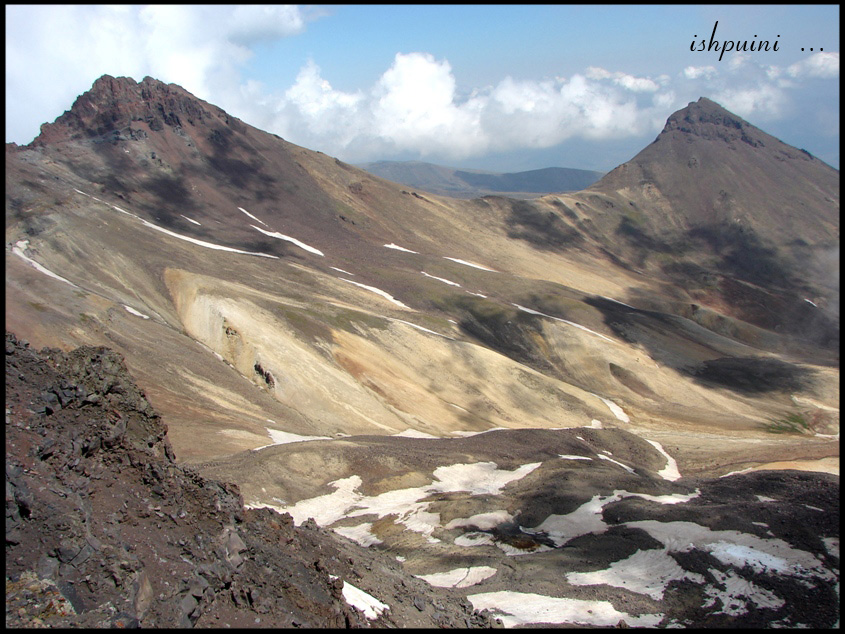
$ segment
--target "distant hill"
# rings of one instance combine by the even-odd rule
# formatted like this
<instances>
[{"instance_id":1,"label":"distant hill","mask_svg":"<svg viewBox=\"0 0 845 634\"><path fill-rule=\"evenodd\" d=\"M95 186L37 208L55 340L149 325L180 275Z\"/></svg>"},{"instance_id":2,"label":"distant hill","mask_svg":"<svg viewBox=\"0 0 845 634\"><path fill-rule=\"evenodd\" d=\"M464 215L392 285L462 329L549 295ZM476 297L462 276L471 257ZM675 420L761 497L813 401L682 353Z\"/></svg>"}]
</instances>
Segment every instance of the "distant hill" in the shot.
<instances>
[{"instance_id":1,"label":"distant hill","mask_svg":"<svg viewBox=\"0 0 845 634\"><path fill-rule=\"evenodd\" d=\"M552 193L583 190L596 182L605 174L595 171L555 167L512 173L503 173L447 167L419 161L380 161L357 166L380 177L432 193L462 198L474 198L489 194L505 194L519 198L529 198Z\"/></svg>"}]
</instances>

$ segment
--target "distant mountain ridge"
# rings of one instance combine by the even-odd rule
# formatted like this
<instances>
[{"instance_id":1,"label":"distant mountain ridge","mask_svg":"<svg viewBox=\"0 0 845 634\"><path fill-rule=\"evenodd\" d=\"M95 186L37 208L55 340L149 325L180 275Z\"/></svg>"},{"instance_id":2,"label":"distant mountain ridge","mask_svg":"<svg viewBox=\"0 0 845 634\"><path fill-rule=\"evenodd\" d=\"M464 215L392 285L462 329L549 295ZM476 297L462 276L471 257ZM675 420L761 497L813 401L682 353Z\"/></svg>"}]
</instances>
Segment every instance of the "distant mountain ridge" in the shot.
<instances>
[{"instance_id":1,"label":"distant mountain ridge","mask_svg":"<svg viewBox=\"0 0 845 634\"><path fill-rule=\"evenodd\" d=\"M605 174L595 171L570 168L553 167L510 173L503 173L447 167L419 161L379 161L357 165L361 168L377 176L433 193L461 198L472 198L490 194L507 194L519 198L533 197L550 193L582 190L598 181Z\"/></svg>"}]
</instances>

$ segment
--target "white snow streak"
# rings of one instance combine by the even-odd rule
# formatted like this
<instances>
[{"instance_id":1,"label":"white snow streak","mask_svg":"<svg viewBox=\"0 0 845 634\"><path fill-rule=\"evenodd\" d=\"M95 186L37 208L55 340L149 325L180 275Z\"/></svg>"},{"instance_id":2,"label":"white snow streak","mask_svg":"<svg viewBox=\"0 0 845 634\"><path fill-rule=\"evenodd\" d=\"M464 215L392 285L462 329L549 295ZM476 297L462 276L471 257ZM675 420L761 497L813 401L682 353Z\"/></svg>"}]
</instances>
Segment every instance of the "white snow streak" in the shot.
<instances>
[{"instance_id":1,"label":"white snow streak","mask_svg":"<svg viewBox=\"0 0 845 634\"><path fill-rule=\"evenodd\" d=\"M195 220L184 215L181 214L179 215L195 225L202 226L199 222Z\"/></svg>"},{"instance_id":2,"label":"white snow streak","mask_svg":"<svg viewBox=\"0 0 845 634\"><path fill-rule=\"evenodd\" d=\"M616 341L600 333L598 333L586 327L571 321L556 317L513 303L514 306L523 311L528 313L546 317L558 321L562 322L580 329L599 337L612 343L617 343Z\"/></svg>"},{"instance_id":3,"label":"white snow streak","mask_svg":"<svg viewBox=\"0 0 845 634\"><path fill-rule=\"evenodd\" d=\"M644 440L656 448L660 453L666 457L667 461L666 467L658 472L658 475L667 480L672 481L678 480L681 476L678 469L677 462L665 451L660 443L646 439Z\"/></svg>"},{"instance_id":4,"label":"white snow streak","mask_svg":"<svg viewBox=\"0 0 845 634\"><path fill-rule=\"evenodd\" d=\"M401 323L405 324L419 330L432 334L454 341L453 338L410 322L404 320L392 318L387 318L387 319Z\"/></svg>"},{"instance_id":5,"label":"white snow streak","mask_svg":"<svg viewBox=\"0 0 845 634\"><path fill-rule=\"evenodd\" d=\"M330 268L337 271L345 274L354 276L354 274L344 270L336 267L330 266Z\"/></svg>"},{"instance_id":6,"label":"white snow streak","mask_svg":"<svg viewBox=\"0 0 845 634\"><path fill-rule=\"evenodd\" d=\"M238 207L239 210L254 220L260 223L265 226L269 226L268 225L244 209L240 207Z\"/></svg>"},{"instance_id":7,"label":"white snow streak","mask_svg":"<svg viewBox=\"0 0 845 634\"><path fill-rule=\"evenodd\" d=\"M79 288L78 286L66 279L54 273L34 260L25 255L29 242L28 240L21 240L16 242L12 249L12 252L40 272L48 276L63 282L75 288Z\"/></svg>"},{"instance_id":8,"label":"white snow streak","mask_svg":"<svg viewBox=\"0 0 845 634\"><path fill-rule=\"evenodd\" d=\"M618 300L608 297L601 295L599 295L599 297L632 309L637 310L636 308Z\"/></svg>"},{"instance_id":9,"label":"white snow streak","mask_svg":"<svg viewBox=\"0 0 845 634\"><path fill-rule=\"evenodd\" d=\"M319 250L304 243L292 237L276 232L267 231L254 225L249 225L253 228L271 237L273 237L290 242L307 251L324 257L324 253Z\"/></svg>"},{"instance_id":10,"label":"white snow streak","mask_svg":"<svg viewBox=\"0 0 845 634\"><path fill-rule=\"evenodd\" d=\"M431 275L424 271L420 272L425 276L434 279L453 286L460 287L460 284L454 282L449 280Z\"/></svg>"},{"instance_id":11,"label":"white snow streak","mask_svg":"<svg viewBox=\"0 0 845 634\"><path fill-rule=\"evenodd\" d=\"M393 243L389 243L391 244L387 244L383 245L384 247L392 249L410 253L418 254L418 252L402 247Z\"/></svg>"},{"instance_id":12,"label":"white snow streak","mask_svg":"<svg viewBox=\"0 0 845 634\"><path fill-rule=\"evenodd\" d=\"M474 263L459 259L450 257L444 256L444 259L450 260L467 266L472 267L483 270L493 272L498 272L493 269Z\"/></svg>"},{"instance_id":13,"label":"white snow streak","mask_svg":"<svg viewBox=\"0 0 845 634\"><path fill-rule=\"evenodd\" d=\"M207 248L218 250L275 259L279 258L276 256L262 253L252 252L222 246L181 235L147 221L140 217L108 203L105 203L99 199L74 188L74 191L110 206L117 211L135 218L148 227L176 238L182 240Z\"/></svg>"},{"instance_id":14,"label":"white snow streak","mask_svg":"<svg viewBox=\"0 0 845 634\"><path fill-rule=\"evenodd\" d=\"M615 403L607 399L596 394L590 393L594 396L602 401L610 410L614 414L617 419L627 423L629 423L630 419L628 415Z\"/></svg>"},{"instance_id":15,"label":"white snow streak","mask_svg":"<svg viewBox=\"0 0 845 634\"><path fill-rule=\"evenodd\" d=\"M607 456L600 454L596 455L601 459L609 461L621 467L630 473L635 474L634 469L619 462Z\"/></svg>"},{"instance_id":16,"label":"white snow streak","mask_svg":"<svg viewBox=\"0 0 845 634\"><path fill-rule=\"evenodd\" d=\"M381 296L395 304L403 308L411 310L410 308L398 300L394 298L386 292L374 287L365 285L354 281L343 278L338 278L338 279L368 290Z\"/></svg>"},{"instance_id":17,"label":"white snow streak","mask_svg":"<svg viewBox=\"0 0 845 634\"><path fill-rule=\"evenodd\" d=\"M178 234L169 230L158 226L132 214L128 214L137 218L146 226L171 236L206 248L243 254L269 258L278 259L277 256L261 253L242 250L214 244ZM116 207L114 208L124 213L128 213Z\"/></svg>"},{"instance_id":18,"label":"white snow streak","mask_svg":"<svg viewBox=\"0 0 845 634\"><path fill-rule=\"evenodd\" d=\"M124 305L124 307L129 313L142 318L145 319L150 319L150 317L130 307L131 306Z\"/></svg>"}]
</instances>

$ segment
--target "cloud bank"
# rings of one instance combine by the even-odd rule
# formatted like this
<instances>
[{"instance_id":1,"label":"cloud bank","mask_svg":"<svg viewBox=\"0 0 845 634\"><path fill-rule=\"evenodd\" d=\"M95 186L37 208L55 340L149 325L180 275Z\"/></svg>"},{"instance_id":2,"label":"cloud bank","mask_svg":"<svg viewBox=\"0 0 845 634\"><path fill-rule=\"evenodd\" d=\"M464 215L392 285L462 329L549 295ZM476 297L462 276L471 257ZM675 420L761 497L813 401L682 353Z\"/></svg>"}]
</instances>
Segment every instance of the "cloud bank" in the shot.
<instances>
[{"instance_id":1,"label":"cloud bank","mask_svg":"<svg viewBox=\"0 0 845 634\"><path fill-rule=\"evenodd\" d=\"M771 122L790 113L794 94L811 81L839 79L839 52L815 53L787 67L764 65L749 55L737 54L719 65L688 66L671 74L643 76L592 66L570 76L527 80L505 76L492 86L459 86L449 61L422 51L397 52L376 82L350 93L335 89L323 75L316 59L302 66L293 84L279 92L243 76L259 45L302 33L319 14L288 6L164 6L105 6L7 7L7 129L18 143L27 143L38 133L38 125L57 116L101 74L126 75L139 80L148 75L177 84L255 126L278 134L291 142L354 162L406 155L433 160L460 160L497 152L554 147L570 139L611 140L655 135L670 113L705 94L742 117Z\"/></svg>"}]
</instances>

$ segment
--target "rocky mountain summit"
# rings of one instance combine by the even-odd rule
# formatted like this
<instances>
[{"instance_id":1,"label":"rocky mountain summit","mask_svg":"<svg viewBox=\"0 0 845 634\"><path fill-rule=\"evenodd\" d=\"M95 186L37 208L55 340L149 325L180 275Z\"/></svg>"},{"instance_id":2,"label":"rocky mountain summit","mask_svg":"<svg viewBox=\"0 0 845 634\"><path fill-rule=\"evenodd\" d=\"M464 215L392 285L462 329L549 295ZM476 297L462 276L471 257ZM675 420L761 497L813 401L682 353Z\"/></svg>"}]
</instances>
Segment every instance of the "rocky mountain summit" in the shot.
<instances>
[{"instance_id":1,"label":"rocky mountain summit","mask_svg":"<svg viewBox=\"0 0 845 634\"><path fill-rule=\"evenodd\" d=\"M175 464L164 424L129 375L120 356L103 347L83 347L66 354L55 348L37 351L6 332L6 627L495 627L495 623L468 604L402 572L395 560L362 548L310 522L296 528L291 517L268 510L244 510L237 486L201 477L195 469ZM368 601L368 591L375 593L390 605Z\"/></svg>"}]
</instances>

